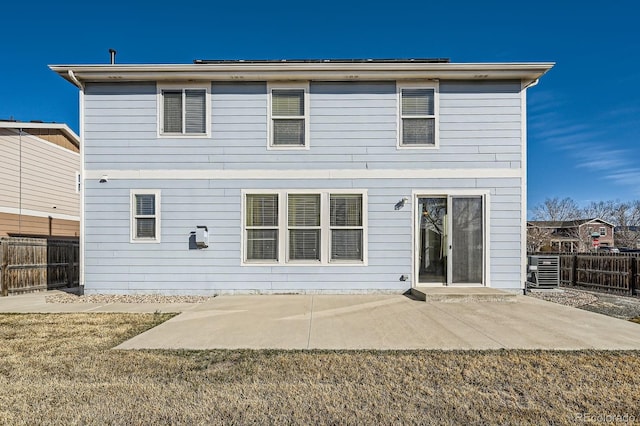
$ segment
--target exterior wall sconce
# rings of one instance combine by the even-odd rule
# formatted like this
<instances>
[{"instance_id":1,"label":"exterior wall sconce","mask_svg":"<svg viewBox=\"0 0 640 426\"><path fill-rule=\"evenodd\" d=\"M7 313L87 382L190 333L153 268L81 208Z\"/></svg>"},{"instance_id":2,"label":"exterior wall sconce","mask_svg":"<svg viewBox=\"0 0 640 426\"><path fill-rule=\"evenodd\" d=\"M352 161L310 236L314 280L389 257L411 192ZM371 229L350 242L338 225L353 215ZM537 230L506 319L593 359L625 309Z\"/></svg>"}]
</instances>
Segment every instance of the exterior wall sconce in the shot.
<instances>
[{"instance_id":1,"label":"exterior wall sconce","mask_svg":"<svg viewBox=\"0 0 640 426\"><path fill-rule=\"evenodd\" d=\"M394 208L395 210L399 210L404 207L407 202L408 202L408 198L407 197L403 197L402 199L395 204Z\"/></svg>"},{"instance_id":2,"label":"exterior wall sconce","mask_svg":"<svg viewBox=\"0 0 640 426\"><path fill-rule=\"evenodd\" d=\"M103 175L99 180L99 183L107 183L108 181L108 177L107 175Z\"/></svg>"}]
</instances>

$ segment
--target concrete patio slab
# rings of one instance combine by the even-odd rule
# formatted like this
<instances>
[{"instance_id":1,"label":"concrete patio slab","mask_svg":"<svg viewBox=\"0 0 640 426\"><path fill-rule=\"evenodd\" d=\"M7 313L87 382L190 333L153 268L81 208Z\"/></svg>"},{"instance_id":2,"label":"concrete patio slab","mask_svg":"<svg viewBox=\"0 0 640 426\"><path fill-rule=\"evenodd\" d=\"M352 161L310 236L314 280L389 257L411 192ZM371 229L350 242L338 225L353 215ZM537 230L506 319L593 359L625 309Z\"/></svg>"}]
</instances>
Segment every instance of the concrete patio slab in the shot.
<instances>
[{"instance_id":1,"label":"concrete patio slab","mask_svg":"<svg viewBox=\"0 0 640 426\"><path fill-rule=\"evenodd\" d=\"M486 301L442 302L423 302L399 295L308 295L270 296L220 296L188 311L120 345L117 349L266 349L456 349L559 349L563 350L596 349L613 350L640 349L640 325L617 319L524 296L516 296L515 302Z\"/></svg>"},{"instance_id":2,"label":"concrete patio slab","mask_svg":"<svg viewBox=\"0 0 640 426\"><path fill-rule=\"evenodd\" d=\"M640 350L640 325L616 318L519 295L504 301L458 299L438 302L417 300L401 295L314 295L220 296L203 303L113 303L107 304L85 303L47 303L45 299L50 292L0 298L0 312L32 313L111 312L149 313L158 312L183 312L170 320L120 345L119 349L363 349L528 349L574 350L583 349L626 350Z\"/></svg>"}]
</instances>

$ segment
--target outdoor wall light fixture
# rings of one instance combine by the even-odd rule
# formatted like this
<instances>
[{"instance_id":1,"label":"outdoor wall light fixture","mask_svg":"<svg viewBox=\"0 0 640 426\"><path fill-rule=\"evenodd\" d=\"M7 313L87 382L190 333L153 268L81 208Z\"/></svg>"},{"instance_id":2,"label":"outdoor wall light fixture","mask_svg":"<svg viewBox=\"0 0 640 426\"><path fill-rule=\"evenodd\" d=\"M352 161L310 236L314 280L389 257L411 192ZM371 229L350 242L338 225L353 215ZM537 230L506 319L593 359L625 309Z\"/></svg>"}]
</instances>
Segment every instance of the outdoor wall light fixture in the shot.
<instances>
[{"instance_id":1,"label":"outdoor wall light fixture","mask_svg":"<svg viewBox=\"0 0 640 426\"><path fill-rule=\"evenodd\" d=\"M108 181L108 176L106 175L104 175L100 178L99 183L107 183Z\"/></svg>"},{"instance_id":2,"label":"outdoor wall light fixture","mask_svg":"<svg viewBox=\"0 0 640 426\"><path fill-rule=\"evenodd\" d=\"M404 207L407 202L408 202L408 198L407 197L403 197L402 199L395 204L394 208L395 210L399 210Z\"/></svg>"}]
</instances>

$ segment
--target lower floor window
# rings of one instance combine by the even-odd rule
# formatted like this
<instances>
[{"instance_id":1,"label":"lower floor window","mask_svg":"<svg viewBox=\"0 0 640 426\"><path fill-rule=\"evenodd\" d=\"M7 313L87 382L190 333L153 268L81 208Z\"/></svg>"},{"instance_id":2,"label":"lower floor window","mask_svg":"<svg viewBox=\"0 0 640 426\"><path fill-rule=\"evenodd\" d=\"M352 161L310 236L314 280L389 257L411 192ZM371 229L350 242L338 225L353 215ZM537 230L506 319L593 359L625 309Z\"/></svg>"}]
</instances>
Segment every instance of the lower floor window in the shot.
<instances>
[{"instance_id":1,"label":"lower floor window","mask_svg":"<svg viewBox=\"0 0 640 426\"><path fill-rule=\"evenodd\" d=\"M131 238L132 242L159 242L159 203L160 195L159 191L133 190L131 193L131 210L132 214L131 227Z\"/></svg>"},{"instance_id":2,"label":"lower floor window","mask_svg":"<svg viewBox=\"0 0 640 426\"><path fill-rule=\"evenodd\" d=\"M266 262L281 263L361 263L365 261L366 192L314 191L295 192L283 191L257 193L247 192L244 196L244 261L251 263L262 263Z\"/></svg>"}]
</instances>

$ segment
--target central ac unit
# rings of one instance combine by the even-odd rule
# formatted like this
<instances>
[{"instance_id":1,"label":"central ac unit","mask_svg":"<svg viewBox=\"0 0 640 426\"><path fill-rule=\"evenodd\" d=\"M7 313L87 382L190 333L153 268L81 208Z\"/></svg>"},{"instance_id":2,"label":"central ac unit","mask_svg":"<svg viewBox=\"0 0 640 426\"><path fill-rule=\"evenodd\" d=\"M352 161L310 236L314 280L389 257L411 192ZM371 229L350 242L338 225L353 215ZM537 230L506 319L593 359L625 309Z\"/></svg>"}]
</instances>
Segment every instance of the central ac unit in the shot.
<instances>
[{"instance_id":1,"label":"central ac unit","mask_svg":"<svg viewBox=\"0 0 640 426\"><path fill-rule=\"evenodd\" d=\"M528 257L527 287L548 288L554 288L559 287L560 279L560 260L559 256L533 255Z\"/></svg>"}]
</instances>

